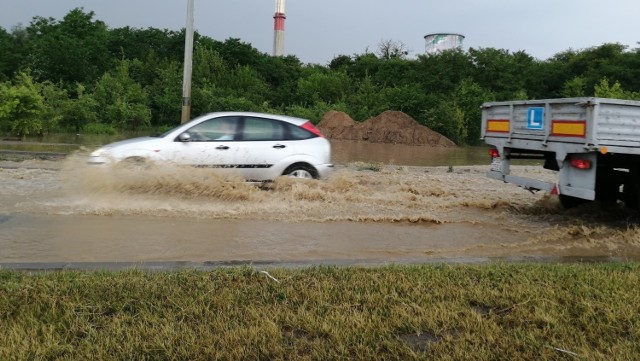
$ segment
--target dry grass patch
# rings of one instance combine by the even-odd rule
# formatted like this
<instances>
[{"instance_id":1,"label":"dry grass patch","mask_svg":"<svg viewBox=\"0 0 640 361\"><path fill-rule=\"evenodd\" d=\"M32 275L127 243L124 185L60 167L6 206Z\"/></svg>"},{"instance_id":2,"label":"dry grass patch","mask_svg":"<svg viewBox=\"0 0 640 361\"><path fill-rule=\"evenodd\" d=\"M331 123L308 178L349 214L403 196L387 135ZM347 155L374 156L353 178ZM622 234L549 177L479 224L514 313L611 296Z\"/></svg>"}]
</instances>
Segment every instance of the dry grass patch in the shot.
<instances>
[{"instance_id":1,"label":"dry grass patch","mask_svg":"<svg viewBox=\"0 0 640 361\"><path fill-rule=\"evenodd\" d=\"M640 266L636 264L494 264L490 265L434 265L369 268L314 267L301 269L271 269L266 273L247 267L207 271L153 272L132 271L87 273L72 271L34 273L0 271L0 359L168 359L299 359L414 360L449 359L453 360L540 359L630 360L640 354L640 318L637 307L640 302Z\"/></svg>"}]
</instances>

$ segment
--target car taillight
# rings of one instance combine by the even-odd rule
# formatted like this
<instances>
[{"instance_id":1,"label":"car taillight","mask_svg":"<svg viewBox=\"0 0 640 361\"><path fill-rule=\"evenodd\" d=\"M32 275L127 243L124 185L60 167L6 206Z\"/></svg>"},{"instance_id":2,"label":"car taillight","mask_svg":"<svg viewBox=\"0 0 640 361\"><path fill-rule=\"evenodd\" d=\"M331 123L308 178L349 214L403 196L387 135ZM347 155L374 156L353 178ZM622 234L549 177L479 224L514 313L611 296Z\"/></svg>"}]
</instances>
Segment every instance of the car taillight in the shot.
<instances>
[{"instance_id":1,"label":"car taillight","mask_svg":"<svg viewBox=\"0 0 640 361\"><path fill-rule=\"evenodd\" d=\"M586 170L587 169L591 169L591 161L586 159L576 158L572 158L570 161L571 166L572 166L578 169L582 169Z\"/></svg>"},{"instance_id":2,"label":"car taillight","mask_svg":"<svg viewBox=\"0 0 640 361\"><path fill-rule=\"evenodd\" d=\"M488 153L492 158L496 158L500 157L499 151L496 149L490 149L489 148Z\"/></svg>"},{"instance_id":3,"label":"car taillight","mask_svg":"<svg viewBox=\"0 0 640 361\"><path fill-rule=\"evenodd\" d=\"M307 122L303 124L300 127L310 132L315 135L320 137L324 137L324 136L311 122Z\"/></svg>"}]
</instances>

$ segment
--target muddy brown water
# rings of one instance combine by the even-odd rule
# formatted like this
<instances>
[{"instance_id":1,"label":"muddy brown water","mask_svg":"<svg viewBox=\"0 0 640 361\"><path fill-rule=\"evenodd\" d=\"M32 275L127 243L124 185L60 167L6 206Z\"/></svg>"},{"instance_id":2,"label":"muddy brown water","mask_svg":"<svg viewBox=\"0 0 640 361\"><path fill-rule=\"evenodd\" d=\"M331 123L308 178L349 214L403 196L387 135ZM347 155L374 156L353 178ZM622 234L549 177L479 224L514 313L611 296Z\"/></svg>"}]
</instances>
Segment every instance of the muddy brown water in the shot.
<instances>
[{"instance_id":1,"label":"muddy brown water","mask_svg":"<svg viewBox=\"0 0 640 361\"><path fill-rule=\"evenodd\" d=\"M586 259L640 260L640 236L636 214L620 207L605 210L594 206L568 211L561 209L556 198L540 193L535 194L486 178L485 150L481 148L449 150L402 146L334 143L335 172L330 179L321 181L299 181L280 179L270 186L261 188L234 179L222 178L212 170L171 167L152 168L144 172L119 167L105 168L85 165L81 153L60 161L3 162L0 167L0 263L7 267L23 264L138 263L168 262L300 264L416 263L439 261ZM513 168L524 175L553 180L554 174L534 166L522 165Z\"/></svg>"}]
</instances>

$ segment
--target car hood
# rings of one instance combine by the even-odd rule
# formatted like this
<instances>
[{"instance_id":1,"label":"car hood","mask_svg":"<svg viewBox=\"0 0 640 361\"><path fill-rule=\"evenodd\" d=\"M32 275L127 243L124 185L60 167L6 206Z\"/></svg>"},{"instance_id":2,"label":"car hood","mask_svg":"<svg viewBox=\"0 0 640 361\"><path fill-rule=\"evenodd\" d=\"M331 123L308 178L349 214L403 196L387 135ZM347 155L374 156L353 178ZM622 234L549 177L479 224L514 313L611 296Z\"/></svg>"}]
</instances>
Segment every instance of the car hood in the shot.
<instances>
[{"instance_id":1,"label":"car hood","mask_svg":"<svg viewBox=\"0 0 640 361\"><path fill-rule=\"evenodd\" d=\"M156 143L160 138L146 136L148 137L141 137L124 140L108 144L101 147L102 149L111 150L109 149L121 148L144 147Z\"/></svg>"}]
</instances>

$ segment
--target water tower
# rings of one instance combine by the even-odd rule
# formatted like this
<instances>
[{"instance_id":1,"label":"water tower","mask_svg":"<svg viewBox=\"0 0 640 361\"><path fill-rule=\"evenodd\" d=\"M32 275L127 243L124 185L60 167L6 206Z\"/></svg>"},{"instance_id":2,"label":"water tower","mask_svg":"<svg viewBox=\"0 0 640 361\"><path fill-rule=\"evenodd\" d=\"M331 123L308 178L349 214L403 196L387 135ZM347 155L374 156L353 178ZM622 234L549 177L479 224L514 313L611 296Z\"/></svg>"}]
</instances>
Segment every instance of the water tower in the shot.
<instances>
[{"instance_id":1,"label":"water tower","mask_svg":"<svg viewBox=\"0 0 640 361\"><path fill-rule=\"evenodd\" d=\"M432 33L424 36L425 42L425 54L436 54L446 50L461 49L463 46L464 35L453 33Z\"/></svg>"}]
</instances>

